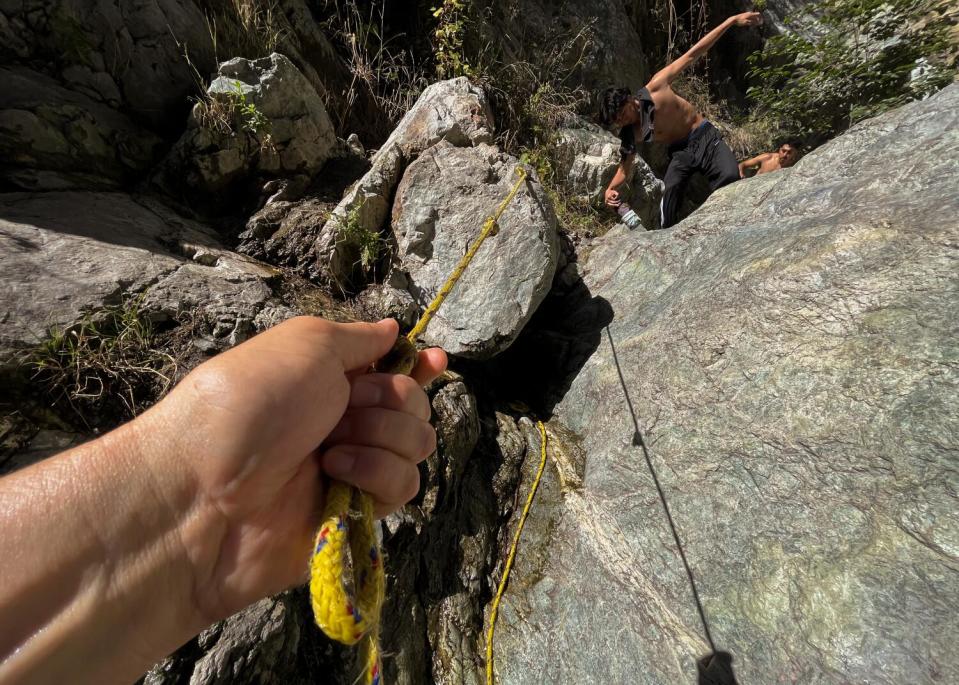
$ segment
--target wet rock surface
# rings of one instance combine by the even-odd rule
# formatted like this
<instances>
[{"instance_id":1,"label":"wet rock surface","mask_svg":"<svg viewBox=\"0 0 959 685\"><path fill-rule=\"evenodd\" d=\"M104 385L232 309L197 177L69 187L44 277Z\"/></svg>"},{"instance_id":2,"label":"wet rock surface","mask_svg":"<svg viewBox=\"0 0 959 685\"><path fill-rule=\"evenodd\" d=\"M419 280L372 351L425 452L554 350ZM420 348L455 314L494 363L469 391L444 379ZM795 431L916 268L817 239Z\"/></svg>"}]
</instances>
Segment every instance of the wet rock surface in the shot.
<instances>
[{"instance_id":1,"label":"wet rock surface","mask_svg":"<svg viewBox=\"0 0 959 685\"><path fill-rule=\"evenodd\" d=\"M807 156L795 168L727 186L675 229L641 235L615 229L596 242L582 269L591 299L607 302L613 319L556 409L556 417L579 436L586 458L582 490L565 492L560 505L533 510L533 533L522 549L500 615L495 662L500 682L691 682L708 645L650 472L633 438L637 424L642 430L693 572L717 648L731 652L740 682L946 682L959 677L953 638L959 631L954 606L959 601L956 472L956 249L959 210L956 119L959 88L952 86L938 95L861 124ZM922 168L907 163L918 145L928 154Z\"/></svg>"}]
</instances>

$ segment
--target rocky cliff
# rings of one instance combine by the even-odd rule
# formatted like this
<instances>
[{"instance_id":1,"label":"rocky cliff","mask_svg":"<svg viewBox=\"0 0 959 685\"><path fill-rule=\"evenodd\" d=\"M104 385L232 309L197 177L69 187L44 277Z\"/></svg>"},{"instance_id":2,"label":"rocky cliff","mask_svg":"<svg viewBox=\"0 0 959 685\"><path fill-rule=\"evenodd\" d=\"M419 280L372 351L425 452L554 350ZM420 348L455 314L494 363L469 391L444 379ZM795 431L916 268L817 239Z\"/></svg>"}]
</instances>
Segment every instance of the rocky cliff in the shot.
<instances>
[{"instance_id":1,"label":"rocky cliff","mask_svg":"<svg viewBox=\"0 0 959 685\"><path fill-rule=\"evenodd\" d=\"M959 677L959 663L952 645L959 630L959 525L957 497L957 244L959 237L959 136L956 132L959 86L858 126L809 155L792 169L734 184L714 194L704 207L669 232L630 233L618 228L595 242L580 268L585 289L564 320L545 323L536 341L541 354L564 349L572 320L598 343L555 408L553 421L575 432L585 462L579 481L571 481L554 464L501 611L496 663L501 682L691 682L695 660L710 650L650 467L655 469L692 570L714 642L734 655L740 682L951 682ZM635 432L639 431L651 457L649 466Z\"/></svg>"},{"instance_id":2,"label":"rocky cliff","mask_svg":"<svg viewBox=\"0 0 959 685\"><path fill-rule=\"evenodd\" d=\"M616 138L575 117L556 130L552 192L531 173L426 339L455 353L454 371L429 388L440 447L423 466L423 489L408 507L382 524L390 577L383 635L388 683L484 683L489 606L540 451L534 416L548 420L549 462L500 612L494 655L498 682L693 683L696 659L715 648L729 652L742 683L939 683L959 680L954 644L959 632L959 521L957 517L956 340L959 144L956 126L959 85L861 125L786 170L730 185L669 231L570 232L558 221L554 202L572 197L595 208L617 161ZM361 144L336 139L334 131L383 124L374 105L341 109L345 69L303 0L276 2L284 29L275 50L236 55L218 66L207 22L216 2L1 2L0 177L0 471L14 469L112 426L120 416L82 417L32 383L31 356L55 334L131 301L178 367L171 381L206 357L298 312L347 318L392 315L409 324L429 301L524 163L503 149L488 91L463 77L431 85L369 160ZM312 624L303 588L269 598L206 630L143 677L150 684L354 682L350 651L331 644ZM508 52L568 34L591 16L608 43L593 43L576 74L590 87L645 79L656 33L641 20L655 11L644 3L536 4L491 20ZM647 164L637 164L630 199L652 229L661 185ZM213 80L203 95L181 54L186 39L193 63ZM745 44L723 58L728 74L741 67ZM770 3L769 17L802 3ZM225 123L210 127L211 102Z\"/></svg>"}]
</instances>

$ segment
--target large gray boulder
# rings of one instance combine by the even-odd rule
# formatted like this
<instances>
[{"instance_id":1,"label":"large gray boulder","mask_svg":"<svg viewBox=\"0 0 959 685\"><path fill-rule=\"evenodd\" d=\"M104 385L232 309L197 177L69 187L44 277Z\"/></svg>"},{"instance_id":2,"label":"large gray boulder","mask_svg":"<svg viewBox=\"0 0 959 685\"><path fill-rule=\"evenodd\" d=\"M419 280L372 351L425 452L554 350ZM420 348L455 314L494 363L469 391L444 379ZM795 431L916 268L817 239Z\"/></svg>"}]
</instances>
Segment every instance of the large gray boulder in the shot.
<instances>
[{"instance_id":1,"label":"large gray boulder","mask_svg":"<svg viewBox=\"0 0 959 685\"><path fill-rule=\"evenodd\" d=\"M324 274L326 281L345 292L363 286L369 271L358 261L357 236L377 236L383 231L394 192L405 167L423 151L442 140L457 146L469 146L492 142L494 127L492 111L484 91L464 77L434 83L425 90L372 159L369 171L349 189L334 210L316 241L316 271Z\"/></svg>"},{"instance_id":2,"label":"large gray boulder","mask_svg":"<svg viewBox=\"0 0 959 685\"><path fill-rule=\"evenodd\" d=\"M120 193L54 192L39 194L13 193L0 195L0 361L0 367L13 363L18 352L42 342L51 326L69 325L86 313L119 304L125 295L146 292L141 306L159 319L171 319L186 313L196 314L209 321L213 344L232 344L292 313L275 301L268 283L274 274L270 268L221 248L214 232L198 223L185 220L154 200Z\"/></svg>"},{"instance_id":3,"label":"large gray boulder","mask_svg":"<svg viewBox=\"0 0 959 685\"><path fill-rule=\"evenodd\" d=\"M317 92L287 57L275 53L258 60L235 58L220 65L218 74L207 90L207 98L194 105L186 131L166 158L156 178L157 183L165 189L200 197L237 189L240 183L254 175L271 176L314 175L338 149L331 121Z\"/></svg>"},{"instance_id":4,"label":"large gray boulder","mask_svg":"<svg viewBox=\"0 0 959 685\"><path fill-rule=\"evenodd\" d=\"M532 174L500 217L498 233L487 239L421 338L428 344L440 346L453 355L485 359L509 347L549 290L559 254L555 215L542 188ZM430 148L408 167L398 188L392 211L392 228L397 245L394 268L407 278L406 289L423 308L435 296L483 227L484 220L491 215L515 183L518 160L488 145L459 149L447 143Z\"/></svg>"},{"instance_id":5,"label":"large gray boulder","mask_svg":"<svg viewBox=\"0 0 959 685\"><path fill-rule=\"evenodd\" d=\"M601 303L612 311L613 322L592 332L598 344L554 412L577 436L586 461L581 484L572 484L548 467L544 498L535 505L500 612L495 644L497 681L514 685L546 682L693 683L696 659L709 651L687 578L649 470L633 435L638 421L690 564L716 646L732 653L740 683L938 683L959 681L959 500L959 374L957 368L959 197L959 85L864 123L805 157L794 168L726 186L688 219L669 231L631 234L617 228L597 241L583 268L589 296L570 319Z\"/></svg>"}]
</instances>

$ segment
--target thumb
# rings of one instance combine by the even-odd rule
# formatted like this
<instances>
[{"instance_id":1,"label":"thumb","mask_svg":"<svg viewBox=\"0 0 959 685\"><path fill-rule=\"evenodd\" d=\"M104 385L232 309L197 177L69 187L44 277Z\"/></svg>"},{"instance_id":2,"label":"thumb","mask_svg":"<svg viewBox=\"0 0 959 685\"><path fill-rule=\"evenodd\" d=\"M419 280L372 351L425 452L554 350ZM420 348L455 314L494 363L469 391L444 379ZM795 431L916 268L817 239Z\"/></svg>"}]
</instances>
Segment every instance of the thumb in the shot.
<instances>
[{"instance_id":1,"label":"thumb","mask_svg":"<svg viewBox=\"0 0 959 685\"><path fill-rule=\"evenodd\" d=\"M346 371L364 369L387 353L396 341L399 330L398 323L393 319L384 319L376 323L361 323L337 324L331 328L332 348L339 356Z\"/></svg>"}]
</instances>

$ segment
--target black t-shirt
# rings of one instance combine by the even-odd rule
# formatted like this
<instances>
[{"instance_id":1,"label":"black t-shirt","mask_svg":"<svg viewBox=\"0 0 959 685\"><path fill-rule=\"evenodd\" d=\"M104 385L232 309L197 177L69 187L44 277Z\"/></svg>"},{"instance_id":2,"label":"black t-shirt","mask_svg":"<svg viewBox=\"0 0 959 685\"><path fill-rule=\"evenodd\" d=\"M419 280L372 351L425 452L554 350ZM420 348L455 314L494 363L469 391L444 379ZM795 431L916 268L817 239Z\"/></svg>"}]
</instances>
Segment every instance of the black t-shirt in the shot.
<instances>
[{"instance_id":1,"label":"black t-shirt","mask_svg":"<svg viewBox=\"0 0 959 685\"><path fill-rule=\"evenodd\" d=\"M640 122L622 127L619 135L621 142L620 153L623 160L627 155L636 154L636 126L640 127L642 138L642 142L647 143L652 142L654 127L655 106L648 89L644 87L638 91L636 96L640 101Z\"/></svg>"}]
</instances>

